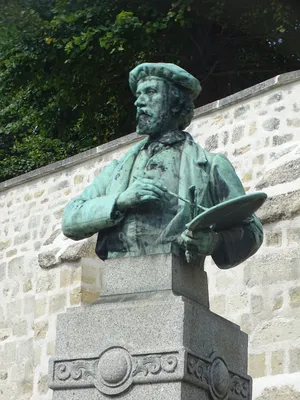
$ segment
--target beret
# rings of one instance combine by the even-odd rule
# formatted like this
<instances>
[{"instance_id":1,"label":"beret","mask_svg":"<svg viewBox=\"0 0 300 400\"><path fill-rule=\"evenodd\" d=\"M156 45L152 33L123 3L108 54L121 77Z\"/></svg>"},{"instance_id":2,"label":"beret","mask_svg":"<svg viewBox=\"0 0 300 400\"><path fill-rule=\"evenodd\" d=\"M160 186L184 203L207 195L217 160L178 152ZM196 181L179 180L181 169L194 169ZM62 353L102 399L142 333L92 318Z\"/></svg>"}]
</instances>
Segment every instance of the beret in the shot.
<instances>
[{"instance_id":1,"label":"beret","mask_svg":"<svg viewBox=\"0 0 300 400\"><path fill-rule=\"evenodd\" d=\"M201 90L201 86L199 81L192 75L182 68L174 64L170 63L144 63L137 66L130 72L129 77L129 85L134 95L135 95L139 81L148 77L157 77L165 79L171 82L175 85L186 89L194 100L199 94Z\"/></svg>"}]
</instances>

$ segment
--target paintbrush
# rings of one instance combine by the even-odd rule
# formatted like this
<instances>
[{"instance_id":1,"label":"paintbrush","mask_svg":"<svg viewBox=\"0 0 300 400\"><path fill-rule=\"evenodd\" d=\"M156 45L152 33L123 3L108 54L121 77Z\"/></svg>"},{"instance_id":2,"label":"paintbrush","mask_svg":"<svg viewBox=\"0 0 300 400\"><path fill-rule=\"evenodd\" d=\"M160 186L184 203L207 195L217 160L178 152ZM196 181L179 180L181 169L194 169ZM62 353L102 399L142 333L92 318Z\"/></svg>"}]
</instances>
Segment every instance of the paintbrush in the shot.
<instances>
[{"instance_id":1,"label":"paintbrush","mask_svg":"<svg viewBox=\"0 0 300 400\"><path fill-rule=\"evenodd\" d=\"M166 190L166 194L167 193L172 196L179 199L184 202L188 204L189 204L190 208L191 207L193 206L191 202L188 200L168 190ZM195 206L201 211L205 211L209 209L202 206L198 205ZM141 179L140 178L133 176L133 178L137 180L137 179Z\"/></svg>"}]
</instances>

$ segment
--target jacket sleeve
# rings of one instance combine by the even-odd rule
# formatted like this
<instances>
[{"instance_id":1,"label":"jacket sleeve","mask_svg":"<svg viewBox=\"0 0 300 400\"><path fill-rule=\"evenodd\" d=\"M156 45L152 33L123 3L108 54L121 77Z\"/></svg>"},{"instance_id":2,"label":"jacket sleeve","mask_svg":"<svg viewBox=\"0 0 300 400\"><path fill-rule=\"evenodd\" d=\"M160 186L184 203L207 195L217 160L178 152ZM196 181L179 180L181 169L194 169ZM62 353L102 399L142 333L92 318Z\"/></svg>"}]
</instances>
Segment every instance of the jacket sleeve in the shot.
<instances>
[{"instance_id":1,"label":"jacket sleeve","mask_svg":"<svg viewBox=\"0 0 300 400\"><path fill-rule=\"evenodd\" d=\"M263 230L260 222L254 214L239 225L228 230L219 232L219 245L211 256L218 267L224 269L233 267L241 263L254 254L258 250L262 243L263 239ZM214 157L210 172L211 193L214 204L216 204L245 194L243 186L232 165L224 155L219 154Z\"/></svg>"},{"instance_id":2,"label":"jacket sleeve","mask_svg":"<svg viewBox=\"0 0 300 400\"><path fill-rule=\"evenodd\" d=\"M68 203L64 211L62 223L62 230L64 235L74 240L80 240L89 237L102 230L117 224L122 220L123 216L119 213L115 211L115 205L118 195L118 194L107 195L107 187L110 181L113 172L118 164L119 163L115 160L110 164L104 168L92 184L85 188L82 194Z\"/></svg>"}]
</instances>

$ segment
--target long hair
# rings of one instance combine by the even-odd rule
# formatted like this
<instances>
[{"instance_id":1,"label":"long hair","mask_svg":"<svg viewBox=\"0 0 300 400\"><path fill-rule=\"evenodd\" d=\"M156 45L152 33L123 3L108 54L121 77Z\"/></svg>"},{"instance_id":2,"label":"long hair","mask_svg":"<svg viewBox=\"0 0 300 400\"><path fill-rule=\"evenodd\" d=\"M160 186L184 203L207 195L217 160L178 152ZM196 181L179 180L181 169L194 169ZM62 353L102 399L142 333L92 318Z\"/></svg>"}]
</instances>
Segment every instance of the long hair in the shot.
<instances>
[{"instance_id":1,"label":"long hair","mask_svg":"<svg viewBox=\"0 0 300 400\"><path fill-rule=\"evenodd\" d=\"M194 104L192 99L188 91L183 88L174 85L169 83L169 96L171 107L171 111L173 115L177 118L178 122L178 126L180 130L184 130L191 122L194 114Z\"/></svg>"}]
</instances>

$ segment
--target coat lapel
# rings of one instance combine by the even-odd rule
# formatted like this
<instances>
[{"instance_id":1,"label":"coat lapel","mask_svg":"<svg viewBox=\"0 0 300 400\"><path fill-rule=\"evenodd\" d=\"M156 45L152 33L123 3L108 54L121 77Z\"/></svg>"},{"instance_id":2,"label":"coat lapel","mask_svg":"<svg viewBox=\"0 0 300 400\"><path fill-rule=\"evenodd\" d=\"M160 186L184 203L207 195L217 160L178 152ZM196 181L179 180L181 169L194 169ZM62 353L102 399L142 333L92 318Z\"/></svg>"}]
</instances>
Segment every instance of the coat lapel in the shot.
<instances>
[{"instance_id":1,"label":"coat lapel","mask_svg":"<svg viewBox=\"0 0 300 400\"><path fill-rule=\"evenodd\" d=\"M209 179L209 175L206 171L208 161L206 157L205 152L199 145L195 143L191 136L188 134L187 138L184 144L182 155L180 168L179 189L179 195L183 197L187 198L188 192L189 187L195 185L196 189L197 197L197 202L200 206L203 201L205 194L207 190ZM184 202L181 202L182 207Z\"/></svg>"},{"instance_id":2,"label":"coat lapel","mask_svg":"<svg viewBox=\"0 0 300 400\"><path fill-rule=\"evenodd\" d=\"M132 147L120 160L117 166L114 171L111 181L110 185L107 191L110 194L121 193L127 189L131 175L132 167L133 169L134 162L140 150L144 145L148 138L146 138Z\"/></svg>"},{"instance_id":3,"label":"coat lapel","mask_svg":"<svg viewBox=\"0 0 300 400\"><path fill-rule=\"evenodd\" d=\"M197 202L200 206L202 202L205 207L208 197L204 195L207 193L209 179L209 175L206 171L208 163L204 150L199 145L195 143L191 136L188 133L183 147L180 168L179 186L178 193L183 198L188 199L188 189L195 184L197 196ZM158 239L158 242L168 242L173 238L174 241L177 237L179 232L181 232L185 229L185 225L191 220L190 215L190 209L187 203L180 200L178 202L178 211L176 215L164 230Z\"/></svg>"},{"instance_id":4,"label":"coat lapel","mask_svg":"<svg viewBox=\"0 0 300 400\"><path fill-rule=\"evenodd\" d=\"M197 203L201 205L205 200L205 194L207 190L209 180L209 176L206 170L208 162L204 151L199 145L195 143L191 136L187 132L187 136L183 146L180 168L179 186L178 193L181 197L188 198L188 190L192 185L196 185ZM144 145L148 139L146 138L131 148L120 160L114 171L108 191L109 194L120 193L126 190L129 183L134 162L140 150ZM184 202L179 200L179 206L178 213L175 219L180 219L184 217L185 223L189 222L189 206Z\"/></svg>"}]
</instances>

